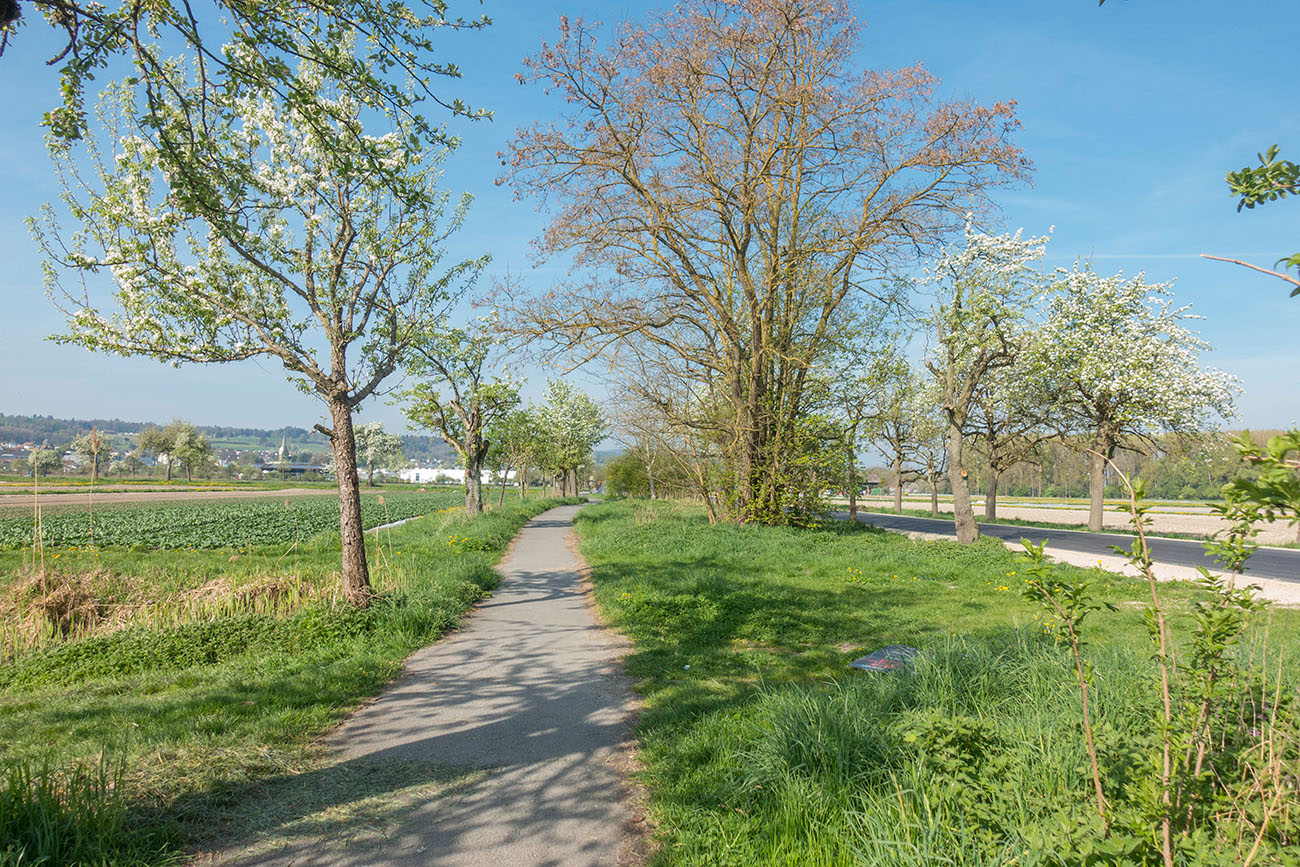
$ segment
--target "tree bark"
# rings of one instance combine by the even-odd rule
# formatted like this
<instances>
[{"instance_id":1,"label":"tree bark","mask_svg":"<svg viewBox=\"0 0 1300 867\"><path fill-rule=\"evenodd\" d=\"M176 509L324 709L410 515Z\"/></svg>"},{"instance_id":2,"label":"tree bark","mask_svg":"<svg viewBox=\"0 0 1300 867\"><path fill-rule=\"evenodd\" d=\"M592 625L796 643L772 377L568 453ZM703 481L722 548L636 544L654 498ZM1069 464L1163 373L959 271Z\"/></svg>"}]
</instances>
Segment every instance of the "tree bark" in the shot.
<instances>
[{"instance_id":1,"label":"tree bark","mask_svg":"<svg viewBox=\"0 0 1300 867\"><path fill-rule=\"evenodd\" d=\"M1100 435L1095 445L1096 451L1090 455L1091 461L1091 468L1089 484L1090 501L1088 525L1089 529L1094 532L1101 532L1103 525L1104 493L1106 459L1110 454L1112 450L1104 435Z\"/></svg>"},{"instance_id":2,"label":"tree bark","mask_svg":"<svg viewBox=\"0 0 1300 867\"><path fill-rule=\"evenodd\" d=\"M994 520L997 516L997 499L1000 476L1000 472L990 464L988 467L988 479L987 490L985 498L985 518L988 520Z\"/></svg>"},{"instance_id":3,"label":"tree bark","mask_svg":"<svg viewBox=\"0 0 1300 867\"><path fill-rule=\"evenodd\" d=\"M192 482L192 466L188 463L184 465L186 474L187 482Z\"/></svg>"},{"instance_id":4,"label":"tree bark","mask_svg":"<svg viewBox=\"0 0 1300 867\"><path fill-rule=\"evenodd\" d=\"M931 490L930 493L930 511L931 517L937 517L938 513L938 504L937 483L935 478L931 476L930 483Z\"/></svg>"},{"instance_id":5,"label":"tree bark","mask_svg":"<svg viewBox=\"0 0 1300 867\"><path fill-rule=\"evenodd\" d=\"M169 482L172 480L173 466L172 461L168 455L168 459L166 463L166 481Z\"/></svg>"},{"instance_id":6,"label":"tree bark","mask_svg":"<svg viewBox=\"0 0 1300 867\"><path fill-rule=\"evenodd\" d=\"M329 405L333 426L331 444L334 458L339 497L342 582L345 596L350 603L359 607L367 607L373 594L369 580L360 499L360 486L356 460L355 441L351 405L340 402Z\"/></svg>"},{"instance_id":7,"label":"tree bark","mask_svg":"<svg viewBox=\"0 0 1300 867\"><path fill-rule=\"evenodd\" d=\"M856 477L855 456L851 448L848 452L847 492L849 504L849 518L850 522L856 522L857 516L857 489L858 487Z\"/></svg>"},{"instance_id":8,"label":"tree bark","mask_svg":"<svg viewBox=\"0 0 1300 867\"><path fill-rule=\"evenodd\" d=\"M374 477L374 464L370 462L367 466L368 472L368 478L367 483L369 487L374 487L373 475Z\"/></svg>"},{"instance_id":9,"label":"tree bark","mask_svg":"<svg viewBox=\"0 0 1300 867\"><path fill-rule=\"evenodd\" d=\"M649 496L652 501L657 500L657 495L653 471L653 461L646 461L646 467L649 491Z\"/></svg>"},{"instance_id":10,"label":"tree bark","mask_svg":"<svg viewBox=\"0 0 1300 867\"><path fill-rule=\"evenodd\" d=\"M898 514L902 514L903 504L901 469L902 458L901 454L896 452L894 456L893 464L894 488L894 511Z\"/></svg>"},{"instance_id":11,"label":"tree bark","mask_svg":"<svg viewBox=\"0 0 1300 867\"><path fill-rule=\"evenodd\" d=\"M467 515L480 515L483 511L482 483L481 478L482 457L477 449L467 452L465 464L465 509Z\"/></svg>"},{"instance_id":12,"label":"tree bark","mask_svg":"<svg viewBox=\"0 0 1300 867\"><path fill-rule=\"evenodd\" d=\"M947 447L949 457L950 479L953 495L955 527L958 541L964 544L972 543L978 539L979 531L971 504L965 469L963 465L964 438L960 427L950 422Z\"/></svg>"}]
</instances>

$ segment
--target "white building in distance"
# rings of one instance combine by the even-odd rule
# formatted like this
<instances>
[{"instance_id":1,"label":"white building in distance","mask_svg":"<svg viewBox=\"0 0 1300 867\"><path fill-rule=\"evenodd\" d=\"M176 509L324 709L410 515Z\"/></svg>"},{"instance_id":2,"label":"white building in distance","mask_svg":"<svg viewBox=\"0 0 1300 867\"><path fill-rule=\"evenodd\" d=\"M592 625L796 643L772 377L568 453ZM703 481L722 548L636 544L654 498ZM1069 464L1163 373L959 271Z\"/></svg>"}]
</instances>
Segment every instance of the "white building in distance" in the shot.
<instances>
[{"instance_id":1,"label":"white building in distance","mask_svg":"<svg viewBox=\"0 0 1300 867\"><path fill-rule=\"evenodd\" d=\"M451 468L435 467L429 468L415 467L403 469L399 472L399 478L404 482L419 484L452 484L463 485L465 478L465 470L461 468ZM484 469L481 473L481 481L484 485L499 482L500 478L497 472ZM515 479L515 471L507 471L507 482Z\"/></svg>"}]
</instances>

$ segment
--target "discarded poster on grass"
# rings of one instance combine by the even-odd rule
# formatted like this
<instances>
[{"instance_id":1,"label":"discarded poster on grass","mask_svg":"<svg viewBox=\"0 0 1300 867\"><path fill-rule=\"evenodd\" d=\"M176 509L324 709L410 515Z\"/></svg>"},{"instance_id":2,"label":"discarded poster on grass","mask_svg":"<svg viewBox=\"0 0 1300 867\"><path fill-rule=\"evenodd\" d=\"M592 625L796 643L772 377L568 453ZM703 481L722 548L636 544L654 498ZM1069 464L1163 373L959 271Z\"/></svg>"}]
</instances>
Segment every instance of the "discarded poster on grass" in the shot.
<instances>
[{"instance_id":1,"label":"discarded poster on grass","mask_svg":"<svg viewBox=\"0 0 1300 867\"><path fill-rule=\"evenodd\" d=\"M867 671L890 671L910 668L914 658L920 650L910 646L898 644L891 644L853 661L849 666Z\"/></svg>"}]
</instances>

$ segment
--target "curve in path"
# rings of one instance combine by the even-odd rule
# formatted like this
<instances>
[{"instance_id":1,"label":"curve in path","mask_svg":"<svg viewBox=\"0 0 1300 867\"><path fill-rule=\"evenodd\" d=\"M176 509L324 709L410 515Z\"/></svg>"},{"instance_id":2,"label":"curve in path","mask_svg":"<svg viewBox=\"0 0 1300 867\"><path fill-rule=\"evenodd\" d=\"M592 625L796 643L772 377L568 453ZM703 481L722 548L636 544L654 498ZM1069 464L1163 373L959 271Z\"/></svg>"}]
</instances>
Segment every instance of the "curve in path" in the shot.
<instances>
[{"instance_id":1,"label":"curve in path","mask_svg":"<svg viewBox=\"0 0 1300 867\"><path fill-rule=\"evenodd\" d=\"M255 864L346 867L366 865L447 865L451 867L592 867L619 864L629 822L620 770L628 745L629 690L618 666L620 644L595 621L581 586L580 562L566 544L578 506L564 506L545 512L524 527L499 570L504 578L499 589L469 616L462 629L409 657L404 675L376 700L354 713L327 741L343 761L355 765L415 762L485 770L479 782L440 795L410 811L378 848L299 845L257 858Z\"/></svg>"},{"instance_id":2,"label":"curve in path","mask_svg":"<svg viewBox=\"0 0 1300 867\"><path fill-rule=\"evenodd\" d=\"M1128 535L979 522L980 533L1015 542L1025 538L1037 544L1047 540L1050 548L1081 552L1094 556L1109 556L1115 553L1111 546L1129 546L1134 538ZM1261 548L1251 557L1245 570L1247 575L1300 583L1300 550ZM1153 561L1178 566L1218 568L1217 563L1208 557L1199 541L1164 538L1153 538L1148 541ZM860 512L857 517L860 522L883 528L904 531L956 535L954 523L950 520ZM847 520L847 512L839 512L837 516Z\"/></svg>"}]
</instances>

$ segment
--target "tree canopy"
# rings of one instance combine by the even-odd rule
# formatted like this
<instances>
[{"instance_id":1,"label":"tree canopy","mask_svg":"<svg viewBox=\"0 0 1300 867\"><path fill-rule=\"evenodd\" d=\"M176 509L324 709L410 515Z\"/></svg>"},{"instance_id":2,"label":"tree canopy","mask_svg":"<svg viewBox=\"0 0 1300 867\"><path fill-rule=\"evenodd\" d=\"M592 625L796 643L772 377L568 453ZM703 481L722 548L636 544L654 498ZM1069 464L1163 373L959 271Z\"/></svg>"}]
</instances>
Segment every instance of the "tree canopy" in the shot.
<instances>
[{"instance_id":1,"label":"tree canopy","mask_svg":"<svg viewBox=\"0 0 1300 867\"><path fill-rule=\"evenodd\" d=\"M798 482L810 370L833 346L833 320L847 299L893 265L899 255L932 246L968 212L986 206L989 189L1026 179L1030 164L1010 139L1017 127L1013 104L938 100L936 79L922 68L859 72L854 59L861 31L846 2L761 0L744 4L707 0L603 32L581 21L563 21L559 39L528 60L525 81L540 81L567 101L562 121L523 128L511 148L509 178L524 195L535 195L554 210L541 245L546 252L572 254L582 273L547 293L510 295L519 331L580 362L599 356L628 367L630 388L662 383L661 393L645 395L650 403L674 408L673 423L685 432L709 432L728 466L726 509L731 520L782 522L801 495Z\"/></svg>"}]
</instances>

